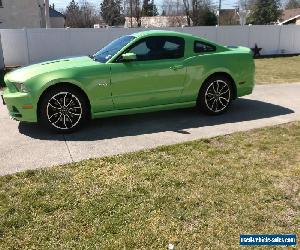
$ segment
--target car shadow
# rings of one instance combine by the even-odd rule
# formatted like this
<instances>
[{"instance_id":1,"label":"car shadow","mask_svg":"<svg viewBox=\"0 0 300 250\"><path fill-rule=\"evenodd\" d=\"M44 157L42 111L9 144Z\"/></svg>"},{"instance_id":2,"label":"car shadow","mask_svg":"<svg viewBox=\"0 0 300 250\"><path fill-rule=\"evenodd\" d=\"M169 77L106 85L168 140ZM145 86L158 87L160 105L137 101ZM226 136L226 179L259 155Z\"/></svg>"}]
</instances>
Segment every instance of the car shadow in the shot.
<instances>
[{"instance_id":1,"label":"car shadow","mask_svg":"<svg viewBox=\"0 0 300 250\"><path fill-rule=\"evenodd\" d=\"M88 141L91 141L121 137L155 133L169 131L185 134L189 134L188 129L209 126L213 126L228 123L233 123L256 120L294 113L293 110L277 105L256 100L242 99L237 99L233 104L229 112L219 116L209 116L199 113L195 108L156 112L98 119L92 121L84 128L76 133L59 136L41 128L38 124L20 123L19 128L20 133L35 139L46 140Z\"/></svg>"}]
</instances>

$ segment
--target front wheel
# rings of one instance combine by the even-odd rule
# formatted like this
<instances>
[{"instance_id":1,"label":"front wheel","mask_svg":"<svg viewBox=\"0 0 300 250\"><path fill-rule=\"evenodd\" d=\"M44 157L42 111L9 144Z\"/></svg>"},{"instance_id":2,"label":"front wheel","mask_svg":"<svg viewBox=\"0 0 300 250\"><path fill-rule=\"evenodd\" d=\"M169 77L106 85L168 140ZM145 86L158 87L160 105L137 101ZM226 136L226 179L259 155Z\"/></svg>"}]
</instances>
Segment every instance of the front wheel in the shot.
<instances>
[{"instance_id":1,"label":"front wheel","mask_svg":"<svg viewBox=\"0 0 300 250\"><path fill-rule=\"evenodd\" d=\"M229 108L232 101L233 94L232 89L231 81L225 77L220 76L216 76L207 80L202 87L199 93L197 103L198 108L203 112L210 115L217 115L226 112Z\"/></svg>"},{"instance_id":2,"label":"front wheel","mask_svg":"<svg viewBox=\"0 0 300 250\"><path fill-rule=\"evenodd\" d=\"M39 119L42 124L45 127L51 130L61 133L69 133L74 131L81 127L87 120L89 112L87 103L86 99L81 92L74 88L66 86L62 86L50 90L44 95L41 101L39 109Z\"/></svg>"}]
</instances>

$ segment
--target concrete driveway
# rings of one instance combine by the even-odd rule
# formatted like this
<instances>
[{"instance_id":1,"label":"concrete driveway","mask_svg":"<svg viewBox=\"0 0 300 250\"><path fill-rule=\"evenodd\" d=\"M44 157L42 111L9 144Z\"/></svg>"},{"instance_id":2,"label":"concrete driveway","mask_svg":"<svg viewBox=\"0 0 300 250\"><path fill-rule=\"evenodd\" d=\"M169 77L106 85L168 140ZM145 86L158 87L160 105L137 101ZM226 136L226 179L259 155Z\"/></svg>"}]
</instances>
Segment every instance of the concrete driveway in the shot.
<instances>
[{"instance_id":1,"label":"concrete driveway","mask_svg":"<svg viewBox=\"0 0 300 250\"><path fill-rule=\"evenodd\" d=\"M29 169L34 169L78 161L89 158L105 156L152 148L162 145L166 145L204 138L227 134L238 131L243 131L266 126L280 124L300 119L300 83L296 84L264 85L257 86L252 95L235 101L230 111L222 116L210 117L197 113L194 109L167 111L102 119L93 121L82 131L69 135L58 135L50 133L33 124L19 123L10 119L4 106L0 103L0 175L8 174Z\"/></svg>"}]
</instances>

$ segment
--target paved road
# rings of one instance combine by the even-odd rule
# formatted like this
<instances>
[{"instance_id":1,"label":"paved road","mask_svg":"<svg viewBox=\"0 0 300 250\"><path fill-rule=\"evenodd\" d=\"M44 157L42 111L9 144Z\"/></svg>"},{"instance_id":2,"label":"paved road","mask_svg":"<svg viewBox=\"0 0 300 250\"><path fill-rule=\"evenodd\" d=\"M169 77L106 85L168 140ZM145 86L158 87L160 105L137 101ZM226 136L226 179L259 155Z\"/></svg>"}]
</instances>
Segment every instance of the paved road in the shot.
<instances>
[{"instance_id":1,"label":"paved road","mask_svg":"<svg viewBox=\"0 0 300 250\"><path fill-rule=\"evenodd\" d=\"M210 117L199 114L193 109L157 112L149 114L142 114L102 119L93 121L83 130L73 135L54 135L34 124L19 123L10 119L4 106L0 103L0 175L10 174L15 172L62 164L89 158L118 154L128 152L170 144L227 134L234 132L289 122L300 119L300 83L296 84L264 85L257 86L252 95L235 101L230 111L222 116Z\"/></svg>"}]
</instances>

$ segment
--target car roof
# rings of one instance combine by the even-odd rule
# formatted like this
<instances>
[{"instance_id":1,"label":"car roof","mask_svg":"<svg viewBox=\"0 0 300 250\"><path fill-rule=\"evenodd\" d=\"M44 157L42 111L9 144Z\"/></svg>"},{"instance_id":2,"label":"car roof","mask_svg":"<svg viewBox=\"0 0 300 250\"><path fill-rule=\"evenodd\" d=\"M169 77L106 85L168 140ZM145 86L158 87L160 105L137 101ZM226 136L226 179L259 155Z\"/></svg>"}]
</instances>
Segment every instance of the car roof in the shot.
<instances>
[{"instance_id":1,"label":"car roof","mask_svg":"<svg viewBox=\"0 0 300 250\"><path fill-rule=\"evenodd\" d=\"M166 30L146 30L148 31L143 31L131 34L136 37L142 37L155 35L160 36L160 35L163 36L169 35L172 36L187 37L200 38L191 34L181 32Z\"/></svg>"},{"instance_id":2,"label":"car roof","mask_svg":"<svg viewBox=\"0 0 300 250\"><path fill-rule=\"evenodd\" d=\"M125 46L121 51L121 53L122 53L131 46L135 44L137 40L138 41L139 41L144 38L154 36L176 36L184 38L185 40L190 42L199 41L206 42L209 44L214 45L217 49L218 52L228 51L229 49L221 45L208 40L202 37L187 33L168 30L146 30L138 32L137 32L130 34L124 36L130 36L135 38ZM193 49L190 48L190 49L186 56L195 56L195 53L192 53ZM109 60L108 63L112 62L117 58L118 54L117 54Z\"/></svg>"},{"instance_id":3,"label":"car roof","mask_svg":"<svg viewBox=\"0 0 300 250\"><path fill-rule=\"evenodd\" d=\"M147 31L136 32L138 33L133 33L132 36L139 38L150 36L173 36L184 37L190 39L201 40L201 41L209 43L220 48L222 47L223 49L226 48L222 45L216 43L205 38L191 34L187 33L174 31L168 30L145 30Z\"/></svg>"}]
</instances>

